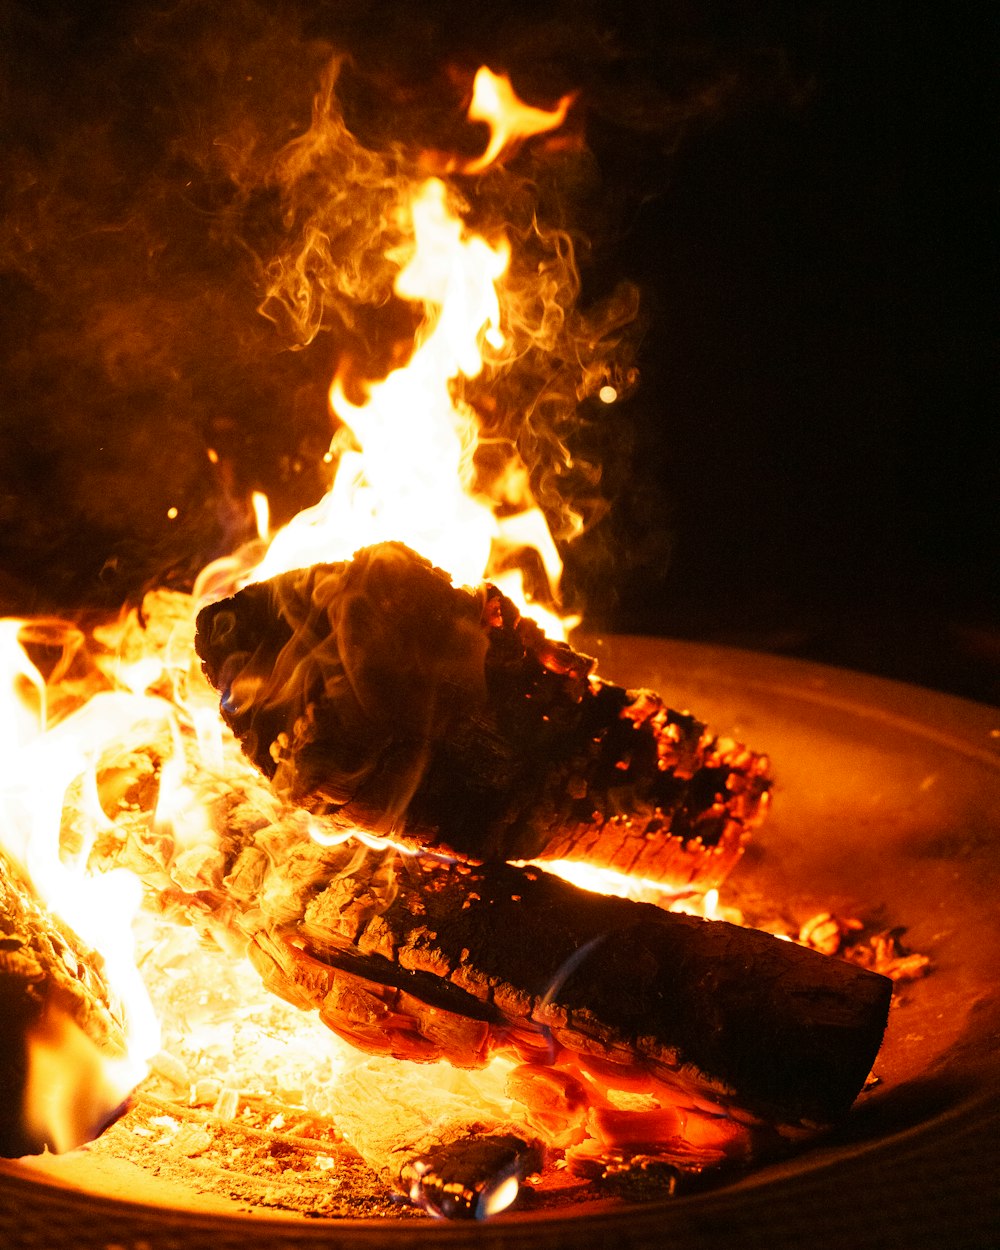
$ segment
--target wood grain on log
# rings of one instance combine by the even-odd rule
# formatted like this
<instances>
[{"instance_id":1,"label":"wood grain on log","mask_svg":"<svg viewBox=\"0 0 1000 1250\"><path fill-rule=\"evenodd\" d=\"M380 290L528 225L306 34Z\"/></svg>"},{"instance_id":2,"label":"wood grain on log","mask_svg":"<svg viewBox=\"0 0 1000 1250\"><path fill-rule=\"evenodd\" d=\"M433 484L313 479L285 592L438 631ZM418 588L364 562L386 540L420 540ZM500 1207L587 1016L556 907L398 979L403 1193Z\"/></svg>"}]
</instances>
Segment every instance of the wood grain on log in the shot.
<instances>
[{"instance_id":1,"label":"wood grain on log","mask_svg":"<svg viewBox=\"0 0 1000 1250\"><path fill-rule=\"evenodd\" d=\"M371 1053L475 1067L499 1051L520 1061L548 1063L561 1051L652 1075L727 1106L741 1107L776 1123L829 1122L844 1114L867 1077L883 1036L892 986L888 979L754 930L673 914L651 905L590 893L535 868L373 851L352 838L321 844L336 824L283 804L229 744L234 757L210 816L216 832L200 880L191 876L190 850L175 858L168 838L146 839L139 819L112 854L144 876L166 912L194 923L234 953L247 951L269 988L299 1008L317 1010L330 1028Z\"/></svg>"}]
</instances>

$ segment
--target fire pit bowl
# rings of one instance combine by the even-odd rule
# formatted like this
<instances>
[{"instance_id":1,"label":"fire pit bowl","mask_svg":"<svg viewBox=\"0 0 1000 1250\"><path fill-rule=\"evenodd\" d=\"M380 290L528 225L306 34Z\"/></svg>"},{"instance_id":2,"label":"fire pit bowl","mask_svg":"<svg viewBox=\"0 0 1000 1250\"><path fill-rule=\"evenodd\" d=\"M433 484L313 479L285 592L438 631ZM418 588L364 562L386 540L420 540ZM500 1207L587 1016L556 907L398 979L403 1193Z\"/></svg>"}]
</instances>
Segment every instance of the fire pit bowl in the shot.
<instances>
[{"instance_id":1,"label":"fire pit bowl","mask_svg":"<svg viewBox=\"0 0 1000 1250\"><path fill-rule=\"evenodd\" d=\"M773 905L797 923L822 910L877 919L882 928L906 927L905 944L932 957L933 975L900 989L876 1072L881 1082L861 1097L845 1124L819 1145L707 1192L641 1205L588 1203L558 1210L533 1210L527 1204L474 1229L424 1220L324 1220L273 1214L205 1195L88 1152L0 1164L0 1244L11 1247L189 1250L263 1247L431 1247L475 1243L481 1247L800 1247L985 1247L1000 1225L995 1179L1000 1161L1000 994L995 965L1000 930L1000 711L924 690L817 665L686 643L622 637L576 641L600 658L600 673L625 684L650 686L716 727L770 753L777 779L773 814L732 878L728 893L738 906Z\"/></svg>"}]
</instances>

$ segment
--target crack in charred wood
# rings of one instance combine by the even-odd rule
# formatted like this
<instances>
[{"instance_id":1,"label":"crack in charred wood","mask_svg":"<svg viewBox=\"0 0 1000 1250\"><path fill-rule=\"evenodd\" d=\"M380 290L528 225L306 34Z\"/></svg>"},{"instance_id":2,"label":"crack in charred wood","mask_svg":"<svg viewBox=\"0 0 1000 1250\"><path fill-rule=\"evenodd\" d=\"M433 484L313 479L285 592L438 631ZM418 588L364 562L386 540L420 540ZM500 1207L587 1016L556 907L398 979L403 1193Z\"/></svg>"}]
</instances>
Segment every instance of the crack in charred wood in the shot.
<instances>
[{"instance_id":1,"label":"crack in charred wood","mask_svg":"<svg viewBox=\"0 0 1000 1250\"><path fill-rule=\"evenodd\" d=\"M538 870L494 863L483 867L370 851L360 855L350 843L320 847L303 832L296 843L285 830L298 900L285 899L277 916L261 908L261 894L239 895L229 888L166 892L163 905L215 930L243 934L252 960L270 989L302 1009L316 1009L332 1030L371 1052L475 1068L499 1052L527 1062L546 1062L564 1050L640 1070L777 1123L827 1123L843 1115L861 1088L881 1043L892 989L890 980L761 932L673 913L629 900L592 894ZM233 865L245 857L248 845L230 833L224 854ZM268 872L280 878L285 867L276 861Z\"/></svg>"}]
</instances>

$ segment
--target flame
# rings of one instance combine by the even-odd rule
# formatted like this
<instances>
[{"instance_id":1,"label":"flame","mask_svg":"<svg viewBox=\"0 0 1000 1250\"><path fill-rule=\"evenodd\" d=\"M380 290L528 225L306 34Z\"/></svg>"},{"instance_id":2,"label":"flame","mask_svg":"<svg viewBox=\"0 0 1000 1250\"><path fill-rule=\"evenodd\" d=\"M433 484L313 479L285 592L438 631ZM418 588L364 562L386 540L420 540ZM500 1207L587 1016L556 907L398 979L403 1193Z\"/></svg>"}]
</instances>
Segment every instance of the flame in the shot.
<instances>
[{"instance_id":1,"label":"flame","mask_svg":"<svg viewBox=\"0 0 1000 1250\"><path fill-rule=\"evenodd\" d=\"M505 153L527 138L552 131L561 127L575 98L575 93L567 94L560 99L554 109L547 111L526 104L517 97L508 75L494 75L487 67L480 67L474 79L472 101L467 115L471 121L485 122L490 129L490 138L486 148L480 157L462 166L465 173L479 173L497 161Z\"/></svg>"},{"instance_id":2,"label":"flame","mask_svg":"<svg viewBox=\"0 0 1000 1250\"><path fill-rule=\"evenodd\" d=\"M58 1153L70 1150L97 1135L114 1117L128 1093L146 1071L137 1072L130 1061L110 1060L64 1010L50 1003L26 1037L26 1068L22 1116L25 1141L38 1148L47 1146Z\"/></svg>"},{"instance_id":3,"label":"flame","mask_svg":"<svg viewBox=\"0 0 1000 1250\"><path fill-rule=\"evenodd\" d=\"M172 720L173 710L164 700L129 694L99 693L55 726L48 725L47 684L21 644L22 621L0 620L0 678L7 688L0 731L0 843L9 857L21 865L44 904L102 957L108 986L123 1004L129 1057L124 1061L101 1060L96 1047L65 1014L50 1010L28 1038L25 1123L38 1139L63 1149L78 1142L103 1109L106 1116L146 1072L146 1062L159 1046L158 1024L136 966L130 924L142 898L139 882L131 873L120 871L90 876L85 867L96 836L110 824L100 807L94 775L98 759L108 745L149 733ZM81 781L81 806L86 819L81 844L72 855L59 842L68 791Z\"/></svg>"},{"instance_id":4,"label":"flame","mask_svg":"<svg viewBox=\"0 0 1000 1250\"><path fill-rule=\"evenodd\" d=\"M556 600L562 562L542 510L532 495L527 468L512 453L494 481L480 482L475 457L484 435L466 384L499 375L524 349L515 339L528 333L510 274L511 244L502 229L480 232L468 226L468 208L444 179L400 176L396 204L385 211L393 244L383 259L394 271L392 294L413 307L419 323L408 360L383 377L364 377L359 361L345 362L331 382L328 405L338 427L323 462L335 466L330 490L320 502L274 533L267 497L255 491L251 501L258 540L203 570L190 597L156 592L138 612L95 632L90 674L79 685L65 676L84 635L64 630L62 659L46 680L25 649L25 622L0 620L0 766L0 844L27 872L40 896L104 960L109 983L123 1006L129 1053L121 1063L103 1057L73 1021L52 1013L40 1021L31 1040L25 1118L32 1132L57 1149L66 1149L115 1108L146 1072L161 1043L158 1022L136 966L132 926L143 893L137 878L123 868L94 874L90 862L101 839L124 839L120 814L103 802L99 774L109 758L145 753L158 793L148 835L169 865L172 885L193 895L218 882L222 864L210 806L213 785L228 786L233 776L213 695L201 680L191 642L197 603L297 567L349 558L362 546L399 539L466 584L489 577L552 637L562 637L569 621L531 601L518 562L520 552L533 549ZM483 155L451 172L480 173L529 137L561 126L575 97L567 95L550 112L519 101L508 78L483 68L475 78L469 118L489 126L490 139ZM499 1187L489 1210L500 1210L516 1197L517 1181ZM400 847L358 832L362 844L396 854ZM551 334L552 273L540 317ZM329 837L311 820L307 832L319 844ZM68 820L78 841L68 848L63 832ZM296 150L304 162L311 150L307 141Z\"/></svg>"},{"instance_id":5,"label":"flame","mask_svg":"<svg viewBox=\"0 0 1000 1250\"><path fill-rule=\"evenodd\" d=\"M270 515L269 502L265 493L256 491L252 493L251 500L256 522L258 535L261 540L266 542L270 535Z\"/></svg>"},{"instance_id":6,"label":"flame","mask_svg":"<svg viewBox=\"0 0 1000 1250\"><path fill-rule=\"evenodd\" d=\"M519 863L520 867L534 867L553 874L584 890L653 904L667 910L698 916L711 920L725 920L738 924L744 922L740 909L721 905L718 888L711 888L704 892L692 889L672 891L660 881L622 873L614 869L592 865L580 860L533 860Z\"/></svg>"},{"instance_id":7,"label":"flame","mask_svg":"<svg viewBox=\"0 0 1000 1250\"><path fill-rule=\"evenodd\" d=\"M477 430L475 414L452 395L456 379L476 377L483 368L483 345L503 350L498 283L509 262L509 247L504 239L492 246L480 236L468 233L448 205L445 184L430 178L418 188L408 209L412 234L412 252L397 274L393 289L400 296L423 306L425 320L409 363L368 386L364 402L356 404L347 397L341 377L334 380L330 393L331 409L350 431L359 449L342 449L331 491L316 507L298 515L274 540L264 560L254 571L255 581L310 563L350 558L359 547L396 539L404 541L465 583L481 578L497 528L489 502L470 495L471 459Z\"/></svg>"},{"instance_id":8,"label":"flame","mask_svg":"<svg viewBox=\"0 0 1000 1250\"><path fill-rule=\"evenodd\" d=\"M457 584L473 584L492 574L492 565L526 548L537 552L551 589L557 593L563 565L544 515L532 498L526 475L517 483L516 506L497 516L494 500L477 488L473 459L481 435L477 414L462 397L463 384L509 357L505 279L511 259L510 243L501 234L491 241L467 228L444 181L433 176L420 182L399 207L397 225L404 240L391 254L399 266L392 286L396 296L415 305L423 314L410 359L385 377L362 384L360 402L350 397L344 369L334 378L329 395L330 410L341 425L324 460L337 464L331 488L319 503L295 516L272 540L264 558L235 584L241 585L312 564L349 559L359 548L386 541L400 540L451 573ZM519 102L508 80L482 68L476 76L470 118L489 122L492 136L487 152L470 168L482 169L516 141L560 126L573 99L567 95L551 113L532 108ZM501 589L553 636L562 639L575 622L532 602L516 566L496 575ZM261 538L268 536L268 510L255 494L254 509Z\"/></svg>"}]
</instances>

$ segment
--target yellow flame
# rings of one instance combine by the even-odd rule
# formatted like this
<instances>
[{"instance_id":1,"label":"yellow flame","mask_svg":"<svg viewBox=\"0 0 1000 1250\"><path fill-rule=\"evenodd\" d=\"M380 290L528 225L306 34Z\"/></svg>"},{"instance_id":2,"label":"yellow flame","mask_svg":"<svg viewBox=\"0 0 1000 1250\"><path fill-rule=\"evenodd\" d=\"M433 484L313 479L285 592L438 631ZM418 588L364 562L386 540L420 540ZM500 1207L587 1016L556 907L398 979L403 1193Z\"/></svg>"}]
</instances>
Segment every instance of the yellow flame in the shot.
<instances>
[{"instance_id":1,"label":"yellow flame","mask_svg":"<svg viewBox=\"0 0 1000 1250\"><path fill-rule=\"evenodd\" d=\"M742 923L742 914L738 909L720 904L719 889L713 888L703 892L692 888L673 892L658 881L637 876L626 875L614 869L592 865L584 861L574 860L536 860L519 865L536 867L560 877L578 887L592 892L651 903L667 910L698 916L711 920L725 920L735 923Z\"/></svg>"},{"instance_id":2,"label":"yellow flame","mask_svg":"<svg viewBox=\"0 0 1000 1250\"><path fill-rule=\"evenodd\" d=\"M255 517L258 535L262 541L267 541L270 535L270 525L269 502L266 495L262 492L256 491L252 493L251 500Z\"/></svg>"},{"instance_id":3,"label":"yellow flame","mask_svg":"<svg viewBox=\"0 0 1000 1250\"><path fill-rule=\"evenodd\" d=\"M473 459L480 433L478 416L462 398L462 381L476 378L487 365L502 365L509 348L505 326L510 245L504 236L491 241L468 229L444 181L431 177L405 192L393 224L401 243L386 257L399 265L392 287L396 296L415 305L423 315L409 362L349 393L342 373L330 385L330 409L341 425L324 460L337 466L329 492L272 538L265 557L250 571L233 562L202 581L217 596L238 586L312 564L349 559L359 548L385 541L402 541L451 573L457 584L474 584L490 573L491 563L509 570L523 548L539 553L551 590L557 595L562 564L544 516L531 497L526 475L514 507L507 501L499 519L492 500L477 494ZM527 106L516 95L509 79L482 67L475 77L469 118L489 125L490 141L482 156L464 168L467 173L482 170L522 139L556 129L564 120L574 97L567 95L550 111ZM519 574L505 572L502 590L552 635L561 638L572 624L530 602ZM253 503L260 537L270 535L266 501L255 493Z\"/></svg>"},{"instance_id":4,"label":"yellow flame","mask_svg":"<svg viewBox=\"0 0 1000 1250\"><path fill-rule=\"evenodd\" d=\"M502 347L501 314L497 284L509 262L509 247L503 239L494 247L477 235L468 235L461 220L450 211L443 182L430 178L419 187L410 206L413 250L394 281L397 295L423 305L426 319L409 363L370 385L364 403L351 403L337 378L330 390L331 409L351 431L359 450L342 450L331 491L319 504L294 518L275 538L263 562L253 571L255 581L311 563L350 558L358 548L382 541L402 540L453 574L458 582L474 582L482 576L497 527L489 504L465 493L477 429L475 415L452 395L455 379L475 377L483 368L483 344L487 336Z\"/></svg>"},{"instance_id":5,"label":"yellow flame","mask_svg":"<svg viewBox=\"0 0 1000 1250\"><path fill-rule=\"evenodd\" d=\"M37 670L28 658L20 642L20 634L24 622L18 619L0 619L0 679L7 684L9 695L0 709L0 760L7 760L44 728L46 717L46 699L45 684ZM24 686L30 687L31 697L27 696Z\"/></svg>"},{"instance_id":6,"label":"yellow flame","mask_svg":"<svg viewBox=\"0 0 1000 1250\"><path fill-rule=\"evenodd\" d=\"M490 138L486 148L481 156L463 166L464 171L470 173L480 172L497 161L503 153L527 138L554 130L562 125L576 94L563 95L553 110L543 110L526 104L516 95L508 75L494 75L487 67L480 67L474 79L472 100L468 113L469 120L485 122L490 130Z\"/></svg>"},{"instance_id":7,"label":"yellow flame","mask_svg":"<svg viewBox=\"0 0 1000 1250\"><path fill-rule=\"evenodd\" d=\"M46 906L64 919L83 941L103 955L108 982L125 1005L133 1083L144 1075L144 1061L158 1048L158 1026L134 964L130 924L140 902L141 890L137 879L123 871L91 876L86 871L87 857L103 822L92 774L104 749L126 738L145 738L173 720L173 709L163 699L113 692L99 694L53 728L45 726L45 682L18 641L19 622L0 621L1 680L9 693L2 703L4 748L0 755L0 840L8 854L23 867ZM81 845L72 858L63 855L59 841L66 793L80 779L91 818Z\"/></svg>"},{"instance_id":8,"label":"yellow flame","mask_svg":"<svg viewBox=\"0 0 1000 1250\"><path fill-rule=\"evenodd\" d=\"M402 252L393 291L423 309L424 319L410 360L381 380L368 383L362 403L351 401L339 376L329 390L331 410L351 434L353 446L339 436L330 450L338 465L330 491L317 505L298 514L273 540L264 558L240 584L316 563L349 559L359 548L384 541L401 540L450 573L459 585L480 582L493 555L528 548L538 552L551 587L558 587L562 564L543 514L535 505L498 519L490 500L475 494L472 460L479 433L477 414L459 397L459 381L479 376L488 358L499 359L504 351L503 279L510 261L510 245L503 237L492 243L469 230L450 204L447 188L439 178L428 178L416 189L404 214L409 221L411 243ZM501 588L554 637L564 637L566 622L529 602L519 574L506 574ZM262 507L255 497L259 528Z\"/></svg>"},{"instance_id":9,"label":"yellow flame","mask_svg":"<svg viewBox=\"0 0 1000 1250\"><path fill-rule=\"evenodd\" d=\"M63 1009L50 1003L30 1029L26 1038L26 1068L22 1102L22 1124L26 1142L38 1152L46 1147L58 1153L72 1149L95 1136L108 1122L141 1075L128 1060L109 1060Z\"/></svg>"}]
</instances>

